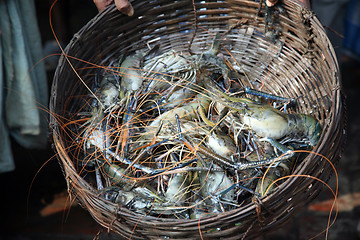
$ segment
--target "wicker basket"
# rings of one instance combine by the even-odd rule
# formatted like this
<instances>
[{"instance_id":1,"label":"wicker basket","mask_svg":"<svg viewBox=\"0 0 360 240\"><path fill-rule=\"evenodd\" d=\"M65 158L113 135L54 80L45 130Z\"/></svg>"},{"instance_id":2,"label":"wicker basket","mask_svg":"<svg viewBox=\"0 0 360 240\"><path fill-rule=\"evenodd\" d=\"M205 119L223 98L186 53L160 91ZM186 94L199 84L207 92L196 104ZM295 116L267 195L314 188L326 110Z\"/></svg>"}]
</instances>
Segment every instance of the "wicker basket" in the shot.
<instances>
[{"instance_id":1,"label":"wicker basket","mask_svg":"<svg viewBox=\"0 0 360 240\"><path fill-rule=\"evenodd\" d=\"M189 44L192 40L191 51L199 52L206 48L218 31L224 34L222 53L227 56L225 48L229 50L253 84L264 83L264 90L282 96L295 98L301 96L297 109L300 112L313 114L321 123L324 129L319 143L314 151L336 163L341 157L344 138L344 105L338 66L333 49L321 24L311 11L290 0L282 0L283 12L275 11L275 21L268 26L271 37L265 37L264 8L262 1L247 0L201 1L195 0L195 8L191 0L151 0L137 0L132 3L136 14L130 18L121 14L113 6L98 15L81 29L74 37L65 50L67 57L62 56L56 71L53 84L50 105L52 114L51 123L54 144L68 185L68 190L93 217L101 225L128 239L158 239L162 238L181 239L208 239L223 238L230 239L251 238L276 229L287 220L299 209L316 197L323 187L322 183L311 178L301 177L291 177L283 183L273 192L262 199L260 208L253 203L231 211L195 220L183 220L139 215L123 207L100 198L93 187L79 175L75 168L73 161L77 154L73 149L70 130L65 127L71 117L77 114L89 99L87 89L84 84L90 86L94 78L94 70L100 66L108 66L113 58L128 54L156 43L164 50L188 51ZM318 155L310 154L297 168L294 174L309 175L327 181L333 172L332 168L326 160ZM77 74L82 78L81 82Z\"/></svg>"}]
</instances>

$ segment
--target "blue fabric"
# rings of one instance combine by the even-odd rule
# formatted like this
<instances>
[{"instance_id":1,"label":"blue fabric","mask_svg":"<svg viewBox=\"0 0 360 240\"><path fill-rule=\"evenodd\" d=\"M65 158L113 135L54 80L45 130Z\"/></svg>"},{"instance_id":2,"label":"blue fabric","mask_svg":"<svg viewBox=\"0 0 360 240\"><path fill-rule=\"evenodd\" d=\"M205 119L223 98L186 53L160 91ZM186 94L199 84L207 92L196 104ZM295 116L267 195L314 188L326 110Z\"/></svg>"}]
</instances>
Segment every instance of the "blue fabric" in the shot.
<instances>
[{"instance_id":1,"label":"blue fabric","mask_svg":"<svg viewBox=\"0 0 360 240\"><path fill-rule=\"evenodd\" d=\"M320 21L325 28L327 34L334 48L338 60L339 62L343 49L342 50L343 43L343 39L339 36L344 34L345 17L346 13L347 7L349 0L311 0L311 9L313 10Z\"/></svg>"},{"instance_id":2,"label":"blue fabric","mask_svg":"<svg viewBox=\"0 0 360 240\"><path fill-rule=\"evenodd\" d=\"M11 150L11 146L10 141L9 134L5 124L5 122L3 114L3 108L1 103L0 105L0 173L14 170L16 168L15 167ZM2 57L1 57L3 52L2 49L2 39L1 35L3 34L2 30L0 33L0 73L4 72L3 71L3 64ZM0 74L0 99L4 99L4 90L3 92L4 86L4 78L3 74ZM1 15L0 17L0 21L2 21ZM1 13L1 8L0 11Z\"/></svg>"},{"instance_id":3,"label":"blue fabric","mask_svg":"<svg viewBox=\"0 0 360 240\"><path fill-rule=\"evenodd\" d=\"M351 0L348 7L345 22L345 30L344 37L343 46L346 52L352 56L360 60L360 0Z\"/></svg>"},{"instance_id":4,"label":"blue fabric","mask_svg":"<svg viewBox=\"0 0 360 240\"><path fill-rule=\"evenodd\" d=\"M14 168L9 140L9 135L13 137L19 144L27 148L43 148L47 146L47 138L48 134L47 117L46 111L48 103L48 88L45 67L43 62L38 63L42 58L42 50L40 34L38 29L36 15L33 0L0 0L0 42L2 51L0 55L1 59L0 78L3 91L0 100L1 110L0 139L0 172L10 171Z\"/></svg>"}]
</instances>

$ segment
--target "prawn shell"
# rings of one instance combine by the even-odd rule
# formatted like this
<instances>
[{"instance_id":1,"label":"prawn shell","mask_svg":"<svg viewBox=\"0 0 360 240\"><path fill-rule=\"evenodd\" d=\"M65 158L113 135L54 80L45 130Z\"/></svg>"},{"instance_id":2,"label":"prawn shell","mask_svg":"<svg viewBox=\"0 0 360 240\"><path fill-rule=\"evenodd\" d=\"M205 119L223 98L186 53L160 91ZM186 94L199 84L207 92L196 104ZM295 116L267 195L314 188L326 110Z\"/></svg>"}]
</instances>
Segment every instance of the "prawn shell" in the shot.
<instances>
[{"instance_id":1,"label":"prawn shell","mask_svg":"<svg viewBox=\"0 0 360 240\"><path fill-rule=\"evenodd\" d=\"M232 155L236 153L236 146L234 142L231 137L221 132L217 133L212 132L212 134L208 136L207 141L208 146L217 154L221 156L223 156L228 159L230 159Z\"/></svg>"},{"instance_id":2,"label":"prawn shell","mask_svg":"<svg viewBox=\"0 0 360 240\"><path fill-rule=\"evenodd\" d=\"M144 77L142 77L142 71L144 70L140 70L142 65L145 54L143 52L139 52L137 53L129 56L125 58L125 60L121 63L119 71L122 77L121 82L121 90L124 92L129 90L134 91L138 90L141 87L144 80Z\"/></svg>"},{"instance_id":3,"label":"prawn shell","mask_svg":"<svg viewBox=\"0 0 360 240\"><path fill-rule=\"evenodd\" d=\"M183 173L177 173L179 174L174 174L170 180L169 179L168 187L165 193L165 198L170 202L184 202L187 198L187 190L189 182L188 181L188 177Z\"/></svg>"},{"instance_id":4,"label":"prawn shell","mask_svg":"<svg viewBox=\"0 0 360 240\"><path fill-rule=\"evenodd\" d=\"M253 113L247 114L243 114L242 121L254 131L256 132L256 134L262 137L266 137L276 139L282 138L290 132L289 123L287 116L281 112L276 109L270 107L264 106L260 106L262 107L250 108Z\"/></svg>"},{"instance_id":5,"label":"prawn shell","mask_svg":"<svg viewBox=\"0 0 360 240\"><path fill-rule=\"evenodd\" d=\"M215 171L213 172L202 172L199 174L200 182L202 186L201 188L201 192L202 196L206 197L210 195L216 196L228 188L233 185L233 181L227 176L226 172ZM234 199L235 195L235 191L233 188L226 193L221 197L226 200L231 201ZM214 164L215 167L219 167L218 166Z\"/></svg>"}]
</instances>

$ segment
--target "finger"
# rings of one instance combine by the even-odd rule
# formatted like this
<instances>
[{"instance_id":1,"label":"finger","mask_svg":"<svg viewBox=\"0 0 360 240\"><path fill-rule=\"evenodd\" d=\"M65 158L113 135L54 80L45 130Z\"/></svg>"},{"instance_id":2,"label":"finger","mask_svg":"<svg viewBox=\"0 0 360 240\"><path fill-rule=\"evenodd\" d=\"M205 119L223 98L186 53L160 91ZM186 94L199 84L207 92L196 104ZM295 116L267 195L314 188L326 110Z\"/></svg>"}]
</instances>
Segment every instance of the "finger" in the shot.
<instances>
[{"instance_id":1,"label":"finger","mask_svg":"<svg viewBox=\"0 0 360 240\"><path fill-rule=\"evenodd\" d=\"M125 14L129 16L132 16L134 14L134 10L132 6L129 2L128 0L115 0L115 4L118 10Z\"/></svg>"},{"instance_id":2,"label":"finger","mask_svg":"<svg viewBox=\"0 0 360 240\"><path fill-rule=\"evenodd\" d=\"M310 1L308 0L296 0L299 2L304 6L310 9Z\"/></svg>"},{"instance_id":3,"label":"finger","mask_svg":"<svg viewBox=\"0 0 360 240\"><path fill-rule=\"evenodd\" d=\"M277 0L266 0L266 4L268 7L272 7L279 1Z\"/></svg>"},{"instance_id":4,"label":"finger","mask_svg":"<svg viewBox=\"0 0 360 240\"><path fill-rule=\"evenodd\" d=\"M272 7L279 1L277 0L266 0L266 4L268 7ZM303 5L308 8L310 8L310 4L309 0L296 0Z\"/></svg>"},{"instance_id":5,"label":"finger","mask_svg":"<svg viewBox=\"0 0 360 240\"><path fill-rule=\"evenodd\" d=\"M99 12L103 11L105 8L113 2L113 0L93 0L93 1L97 8Z\"/></svg>"}]
</instances>

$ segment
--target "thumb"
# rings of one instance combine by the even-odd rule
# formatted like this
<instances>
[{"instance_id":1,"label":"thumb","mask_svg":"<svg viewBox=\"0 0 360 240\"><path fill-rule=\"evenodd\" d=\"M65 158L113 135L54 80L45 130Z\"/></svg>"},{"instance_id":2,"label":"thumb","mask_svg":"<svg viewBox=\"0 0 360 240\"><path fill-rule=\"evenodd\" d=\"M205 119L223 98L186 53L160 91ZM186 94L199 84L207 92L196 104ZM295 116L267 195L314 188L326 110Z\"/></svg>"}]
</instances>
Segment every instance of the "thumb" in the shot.
<instances>
[{"instance_id":1,"label":"thumb","mask_svg":"<svg viewBox=\"0 0 360 240\"><path fill-rule=\"evenodd\" d=\"M128 0L115 0L115 4L118 10L123 13L129 16L132 16L134 14L134 10L132 6L129 2Z\"/></svg>"}]
</instances>

